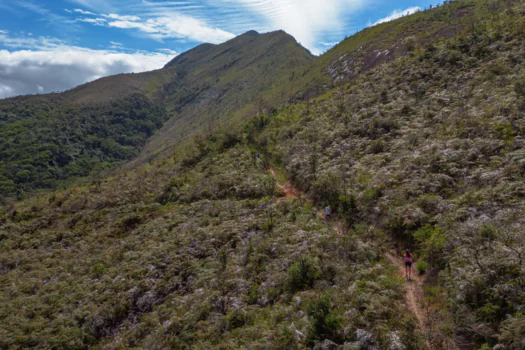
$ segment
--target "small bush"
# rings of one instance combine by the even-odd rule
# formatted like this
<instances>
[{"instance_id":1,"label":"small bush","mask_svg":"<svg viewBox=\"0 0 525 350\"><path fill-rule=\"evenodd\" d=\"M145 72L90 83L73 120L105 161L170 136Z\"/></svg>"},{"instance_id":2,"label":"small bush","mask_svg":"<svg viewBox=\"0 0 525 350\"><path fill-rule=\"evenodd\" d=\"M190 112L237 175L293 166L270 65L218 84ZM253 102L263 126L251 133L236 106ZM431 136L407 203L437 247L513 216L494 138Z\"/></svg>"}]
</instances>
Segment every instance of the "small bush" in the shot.
<instances>
[{"instance_id":1,"label":"small bush","mask_svg":"<svg viewBox=\"0 0 525 350\"><path fill-rule=\"evenodd\" d=\"M336 336L336 333L340 326L342 321L341 318L332 314L332 305L328 296L324 296L314 301L309 305L308 314L311 320L312 326L311 330L308 336L308 343L312 345L316 340L329 339L333 340Z\"/></svg>"},{"instance_id":2,"label":"small bush","mask_svg":"<svg viewBox=\"0 0 525 350\"><path fill-rule=\"evenodd\" d=\"M267 232L271 232L274 229L275 225L275 219L271 218L272 219L268 219L262 226L262 230Z\"/></svg>"},{"instance_id":3,"label":"small bush","mask_svg":"<svg viewBox=\"0 0 525 350\"><path fill-rule=\"evenodd\" d=\"M98 263L94 265L93 265L91 269L91 273L94 278L99 278L105 273L106 269L103 264Z\"/></svg>"},{"instance_id":4,"label":"small bush","mask_svg":"<svg viewBox=\"0 0 525 350\"><path fill-rule=\"evenodd\" d=\"M512 124L509 122L505 122L495 126L494 130L496 134L499 138L507 143L509 143L513 141L515 136L515 133Z\"/></svg>"},{"instance_id":5,"label":"small bush","mask_svg":"<svg viewBox=\"0 0 525 350\"><path fill-rule=\"evenodd\" d=\"M429 225L425 225L414 233L414 237L420 246L422 254L432 267L432 268L443 269L445 264L443 256L443 251L447 245L448 236L441 228Z\"/></svg>"},{"instance_id":6,"label":"small bush","mask_svg":"<svg viewBox=\"0 0 525 350\"><path fill-rule=\"evenodd\" d=\"M246 313L242 310L233 310L226 316L226 320L228 327L229 330L241 327L245 325L247 321L247 317Z\"/></svg>"},{"instance_id":7,"label":"small bush","mask_svg":"<svg viewBox=\"0 0 525 350\"><path fill-rule=\"evenodd\" d=\"M520 81L515 83L514 88L515 92L520 96L524 96L525 94L525 81Z\"/></svg>"},{"instance_id":8,"label":"small bush","mask_svg":"<svg viewBox=\"0 0 525 350\"><path fill-rule=\"evenodd\" d=\"M426 273L428 265L426 262L417 262L415 268L416 266L416 270L420 276Z\"/></svg>"},{"instance_id":9,"label":"small bush","mask_svg":"<svg viewBox=\"0 0 525 350\"><path fill-rule=\"evenodd\" d=\"M378 154L384 152L385 148L384 141L382 140L377 140L371 143L370 149L371 153L376 154Z\"/></svg>"},{"instance_id":10,"label":"small bush","mask_svg":"<svg viewBox=\"0 0 525 350\"><path fill-rule=\"evenodd\" d=\"M315 281L319 276L319 272L314 260L309 257L305 256L301 256L288 270L289 277L288 282L288 289L293 293L303 290L307 289L312 288Z\"/></svg>"},{"instance_id":11,"label":"small bush","mask_svg":"<svg viewBox=\"0 0 525 350\"><path fill-rule=\"evenodd\" d=\"M410 36L406 38L405 37L404 42L408 51L414 51L416 47L416 39L414 36Z\"/></svg>"}]
</instances>

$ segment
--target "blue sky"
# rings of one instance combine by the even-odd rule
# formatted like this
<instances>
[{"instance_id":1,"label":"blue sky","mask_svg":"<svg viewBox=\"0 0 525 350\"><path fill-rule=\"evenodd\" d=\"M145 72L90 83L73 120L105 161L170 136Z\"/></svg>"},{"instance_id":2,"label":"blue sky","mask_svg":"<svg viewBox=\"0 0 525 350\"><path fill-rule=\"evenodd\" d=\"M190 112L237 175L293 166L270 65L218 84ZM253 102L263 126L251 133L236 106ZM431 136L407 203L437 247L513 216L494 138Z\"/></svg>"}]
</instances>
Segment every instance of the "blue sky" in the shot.
<instances>
[{"instance_id":1,"label":"blue sky","mask_svg":"<svg viewBox=\"0 0 525 350\"><path fill-rule=\"evenodd\" d=\"M401 14L427 8L438 1L426 0L178 0L16 0L0 0L0 98L22 94L61 91L103 76L120 73L139 72L160 68L173 57L204 42L221 43L254 28L261 33L281 29L292 35L314 54L320 54L347 36L375 23L396 18Z\"/></svg>"}]
</instances>

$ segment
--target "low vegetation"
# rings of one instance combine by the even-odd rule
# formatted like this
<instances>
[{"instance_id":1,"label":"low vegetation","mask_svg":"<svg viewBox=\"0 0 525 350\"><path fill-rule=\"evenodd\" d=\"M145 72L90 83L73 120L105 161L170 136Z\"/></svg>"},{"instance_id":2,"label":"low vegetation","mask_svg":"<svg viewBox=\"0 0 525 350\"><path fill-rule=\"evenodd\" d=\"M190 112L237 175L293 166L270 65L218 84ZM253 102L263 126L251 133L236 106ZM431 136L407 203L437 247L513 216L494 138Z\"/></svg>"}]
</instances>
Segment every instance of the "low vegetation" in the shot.
<instances>
[{"instance_id":1,"label":"low vegetation","mask_svg":"<svg viewBox=\"0 0 525 350\"><path fill-rule=\"evenodd\" d=\"M301 198L278 200L266 184L272 175L254 161L253 152L244 142L227 148L218 142L207 142L207 152L195 165L187 166L184 159L169 161L47 197L37 197L5 212L2 217L0 262L2 270L0 310L0 345L4 347L25 346L58 347L137 347L202 348L219 347L298 348L327 341L388 347L396 340L415 350L419 344L411 315L402 316L402 284L382 259L383 246L371 237L382 235L380 231L338 236L330 226L320 221L310 203Z\"/></svg>"},{"instance_id":2,"label":"low vegetation","mask_svg":"<svg viewBox=\"0 0 525 350\"><path fill-rule=\"evenodd\" d=\"M237 348L394 349L449 348L452 344L465 349L522 349L525 330L523 289L525 248L523 235L525 202L524 101L521 84L525 76L523 44L525 6L519 1L464 1L402 19L397 22L414 29L398 40L409 48L347 80L343 79L315 98L287 103L274 110L263 109L241 126L211 127L184 148L131 170L125 168L105 177L3 206L0 215L0 348L40 347L47 348ZM426 323L421 329L404 301L403 281L398 278L397 269L385 260L396 246L398 257L406 247L415 255L415 272L426 275L425 290L418 303ZM435 16L441 23L463 18L454 35L417 36L412 32ZM277 183L284 175L307 194L285 197ZM330 205L334 221L320 219L319 208ZM274 176L266 167L270 163L282 172Z\"/></svg>"}]
</instances>

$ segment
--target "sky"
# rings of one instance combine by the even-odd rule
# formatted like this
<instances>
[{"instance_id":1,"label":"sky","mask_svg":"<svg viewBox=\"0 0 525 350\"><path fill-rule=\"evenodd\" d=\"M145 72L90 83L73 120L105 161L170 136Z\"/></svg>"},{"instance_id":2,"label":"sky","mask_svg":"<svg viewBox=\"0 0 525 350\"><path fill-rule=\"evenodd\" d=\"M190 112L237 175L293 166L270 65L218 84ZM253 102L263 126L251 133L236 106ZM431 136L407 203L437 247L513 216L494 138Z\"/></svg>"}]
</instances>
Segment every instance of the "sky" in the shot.
<instances>
[{"instance_id":1,"label":"sky","mask_svg":"<svg viewBox=\"0 0 525 350\"><path fill-rule=\"evenodd\" d=\"M282 29L293 36L315 55L321 54L343 39L366 27L397 18L404 14L424 9L440 2L431 0L188 0L0 0L0 99L18 95L56 92L66 90L101 77L115 74L147 71L161 68L177 55L205 42L219 44L250 30L255 30L261 33Z\"/></svg>"}]
</instances>

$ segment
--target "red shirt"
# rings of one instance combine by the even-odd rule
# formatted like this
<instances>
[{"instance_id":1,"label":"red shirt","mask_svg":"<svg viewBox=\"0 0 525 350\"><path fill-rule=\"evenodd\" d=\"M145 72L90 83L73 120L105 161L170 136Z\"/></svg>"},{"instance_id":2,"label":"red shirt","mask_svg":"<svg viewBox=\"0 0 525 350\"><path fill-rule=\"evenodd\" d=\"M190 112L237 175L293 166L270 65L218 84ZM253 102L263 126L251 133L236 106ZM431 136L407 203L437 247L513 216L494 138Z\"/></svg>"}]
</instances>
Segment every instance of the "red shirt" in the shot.
<instances>
[{"instance_id":1,"label":"red shirt","mask_svg":"<svg viewBox=\"0 0 525 350\"><path fill-rule=\"evenodd\" d=\"M406 262L412 262L413 255L411 253L408 257L407 254L404 254L405 263Z\"/></svg>"}]
</instances>

